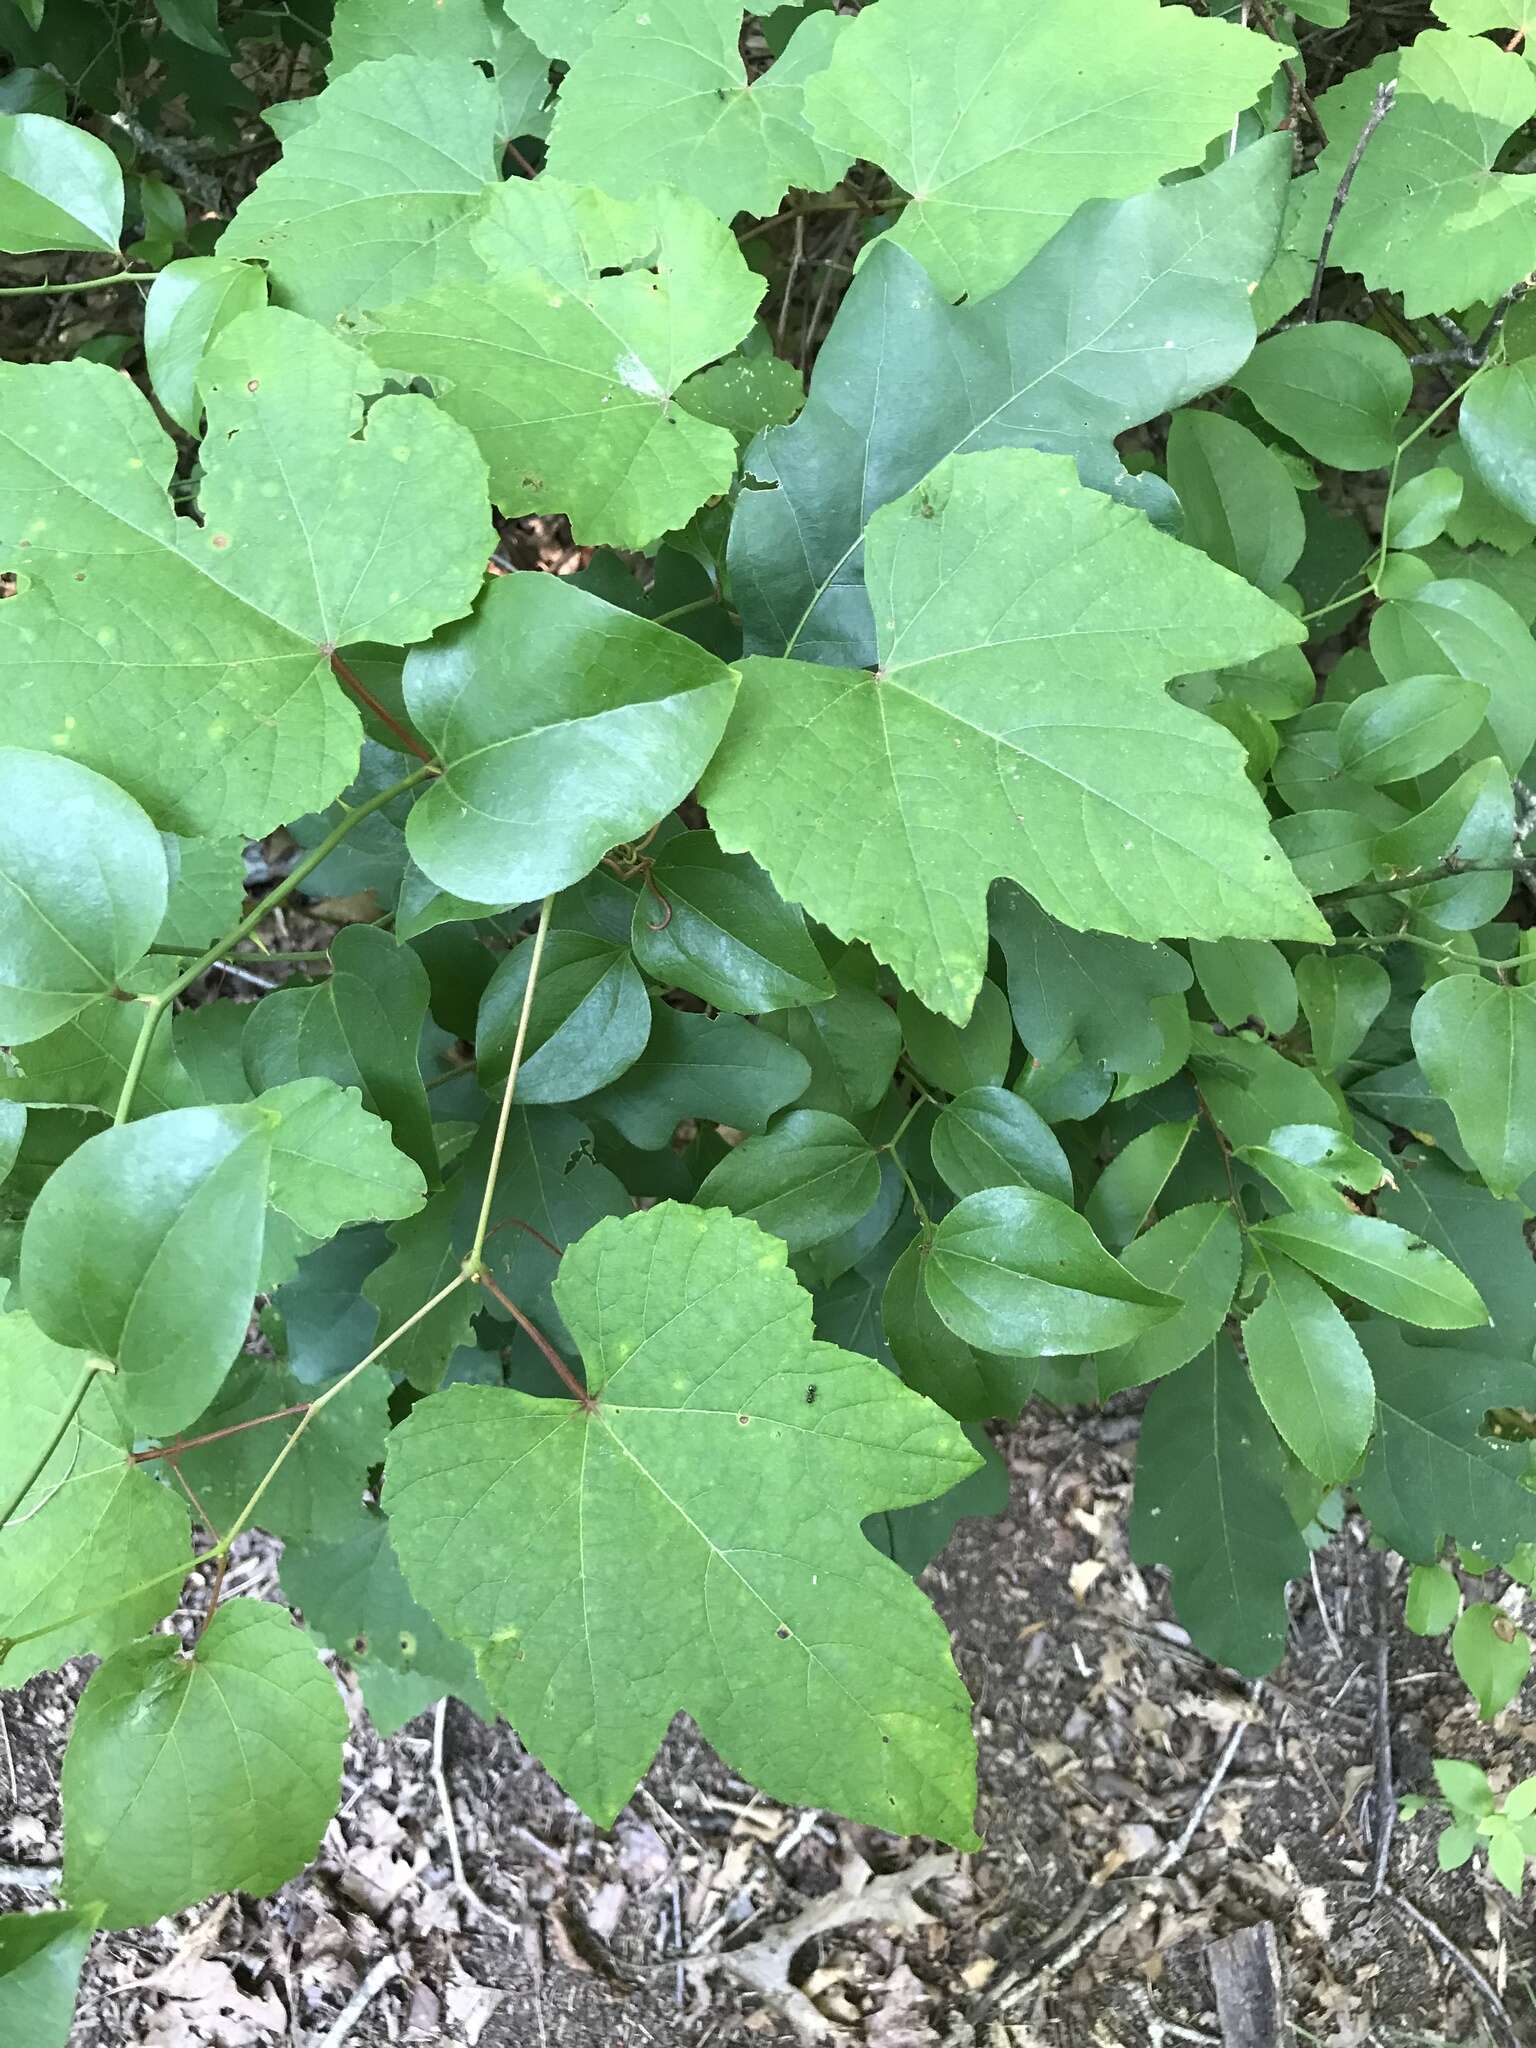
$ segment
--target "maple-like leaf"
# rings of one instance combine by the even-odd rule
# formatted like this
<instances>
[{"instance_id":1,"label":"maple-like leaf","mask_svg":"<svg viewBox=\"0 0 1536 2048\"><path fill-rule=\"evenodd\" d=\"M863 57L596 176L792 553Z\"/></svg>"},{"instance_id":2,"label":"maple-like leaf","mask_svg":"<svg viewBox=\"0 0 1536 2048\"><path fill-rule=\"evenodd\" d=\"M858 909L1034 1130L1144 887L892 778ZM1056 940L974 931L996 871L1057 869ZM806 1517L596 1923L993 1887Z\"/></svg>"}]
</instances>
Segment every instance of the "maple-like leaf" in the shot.
<instances>
[{"instance_id":1,"label":"maple-like leaf","mask_svg":"<svg viewBox=\"0 0 1536 2048\"><path fill-rule=\"evenodd\" d=\"M669 1203L598 1225L566 1253L554 1294L583 1354L590 1407L493 1388L453 1387L421 1403L392 1440L385 1493L391 1533L412 1591L449 1632L473 1644L490 1698L584 1808L606 1825L626 1802L676 1712L689 1713L731 1764L783 1801L826 1805L887 1828L973 1843L974 1764L968 1705L942 1624L908 1577L858 1534L863 1516L944 1492L980 1462L959 1427L873 1362L813 1339L810 1300L788 1271L784 1246L744 1219Z\"/></svg>"}]
</instances>

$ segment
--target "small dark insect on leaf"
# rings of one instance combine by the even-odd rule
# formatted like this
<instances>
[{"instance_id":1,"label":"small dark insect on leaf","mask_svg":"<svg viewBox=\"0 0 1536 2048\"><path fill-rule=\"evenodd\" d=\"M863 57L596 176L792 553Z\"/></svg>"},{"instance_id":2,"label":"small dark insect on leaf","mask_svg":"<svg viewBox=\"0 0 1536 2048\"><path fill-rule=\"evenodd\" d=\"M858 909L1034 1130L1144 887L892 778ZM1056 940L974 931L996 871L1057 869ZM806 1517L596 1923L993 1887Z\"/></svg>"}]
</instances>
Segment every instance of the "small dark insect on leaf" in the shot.
<instances>
[{"instance_id":1,"label":"small dark insect on leaf","mask_svg":"<svg viewBox=\"0 0 1536 2048\"><path fill-rule=\"evenodd\" d=\"M817 1397L818 1389L816 1383L812 1383L807 1386L805 1397L805 1401L806 1405L813 1405Z\"/></svg>"}]
</instances>

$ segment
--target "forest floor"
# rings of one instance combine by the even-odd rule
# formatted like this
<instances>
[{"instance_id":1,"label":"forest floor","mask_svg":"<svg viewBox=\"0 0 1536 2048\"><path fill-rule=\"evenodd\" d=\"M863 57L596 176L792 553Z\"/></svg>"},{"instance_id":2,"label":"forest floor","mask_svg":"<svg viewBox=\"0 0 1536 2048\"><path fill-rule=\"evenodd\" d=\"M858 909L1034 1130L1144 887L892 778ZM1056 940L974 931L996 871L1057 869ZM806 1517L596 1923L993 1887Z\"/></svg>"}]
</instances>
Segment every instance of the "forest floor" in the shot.
<instances>
[{"instance_id":1,"label":"forest floor","mask_svg":"<svg viewBox=\"0 0 1536 2048\"><path fill-rule=\"evenodd\" d=\"M1477 1758L1507 1779L1522 1775L1536 1730L1517 1705L1483 1729L1442 1645L1403 1633L1386 1562L1353 1526L1296 1593L1288 1657L1272 1681L1246 1689L1186 1647L1160 1578L1130 1564L1124 1536L1136 1422L1036 1405L1006 1438L1014 1491L1008 1516L964 1525L927 1578L978 1706L984 1850L965 1857L772 1803L737 1781L680 1722L634 1802L610 1831L593 1828L502 1727L489 1731L456 1704L384 1741L355 1713L343 1806L312 1869L269 1901L223 1898L149 1931L99 1939L88 1969L72 2048L260 2048L452 2043L487 2048L702 2048L824 2040L865 2048L1125 2048L1189 2041L1424 2048L1536 2042L1536 1938L1529 1913L1476 1871L1438 1872L1430 1817L1396 1824L1377 1892L1378 1786L1426 1790L1433 1754ZM0 1701L0 1863L45 1872L60 1856L57 1772L82 1665ZM1219 2011L1210 1973L1213 1943L1269 1923L1292 2035L1267 2027L1250 1994ZM271 1548L241 1559L236 1590L273 1591ZM39 1891L0 1887L0 1906L38 1905Z\"/></svg>"}]
</instances>

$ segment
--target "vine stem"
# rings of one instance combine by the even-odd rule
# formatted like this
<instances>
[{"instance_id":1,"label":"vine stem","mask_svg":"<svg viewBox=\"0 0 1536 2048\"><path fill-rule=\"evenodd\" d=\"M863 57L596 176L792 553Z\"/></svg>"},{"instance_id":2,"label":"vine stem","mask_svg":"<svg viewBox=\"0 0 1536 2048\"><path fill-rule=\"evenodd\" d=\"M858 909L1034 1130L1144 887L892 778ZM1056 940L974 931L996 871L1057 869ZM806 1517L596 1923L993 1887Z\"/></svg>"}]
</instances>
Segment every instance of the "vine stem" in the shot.
<instances>
[{"instance_id":1,"label":"vine stem","mask_svg":"<svg viewBox=\"0 0 1536 2048\"><path fill-rule=\"evenodd\" d=\"M1512 875L1536 875L1536 859L1521 857L1490 861L1469 861L1450 856L1433 867L1329 893L1316 899L1318 906L1326 915L1330 910L1342 908L1354 900L1390 894L1466 874L1485 873L1507 873Z\"/></svg>"},{"instance_id":2,"label":"vine stem","mask_svg":"<svg viewBox=\"0 0 1536 2048\"><path fill-rule=\"evenodd\" d=\"M380 722L396 736L404 748L424 762L436 766L432 755L388 710L364 684L337 651L331 650L328 657L333 674Z\"/></svg>"},{"instance_id":3,"label":"vine stem","mask_svg":"<svg viewBox=\"0 0 1536 2048\"><path fill-rule=\"evenodd\" d=\"M555 898L553 893L543 899L531 944L533 948L506 1082L503 1089L495 1134L473 1241L464 1265L464 1277L478 1281L483 1275L483 1252L490 1225L490 1215L504 1149L515 1089L522 1062L541 965Z\"/></svg>"},{"instance_id":4,"label":"vine stem","mask_svg":"<svg viewBox=\"0 0 1536 2048\"><path fill-rule=\"evenodd\" d=\"M298 888L359 823L423 781L435 770L426 764L347 814L331 833L284 877L235 927L189 965L168 987L152 997L141 998L147 1011L128 1064L113 1120L115 1126L127 1122L159 1021L180 994L235 945L256 930L270 912Z\"/></svg>"},{"instance_id":5,"label":"vine stem","mask_svg":"<svg viewBox=\"0 0 1536 2048\"><path fill-rule=\"evenodd\" d=\"M0 288L0 298L12 298L86 292L127 283L151 282L159 273L153 269L140 272L125 271L98 278L25 286Z\"/></svg>"},{"instance_id":6,"label":"vine stem","mask_svg":"<svg viewBox=\"0 0 1536 2048\"><path fill-rule=\"evenodd\" d=\"M1377 89L1368 117L1355 143L1335 191L1321 241L1305 317L1305 323L1315 323L1318 317L1324 277L1334 235L1357 170L1374 134L1393 107L1398 88L1396 79L1383 82Z\"/></svg>"},{"instance_id":7,"label":"vine stem","mask_svg":"<svg viewBox=\"0 0 1536 2048\"><path fill-rule=\"evenodd\" d=\"M10 1521L51 1460L75 1419L98 1375L114 1369L108 1360L91 1358L84 1366L52 1433L44 1446L0 1510L0 1530Z\"/></svg>"},{"instance_id":8,"label":"vine stem","mask_svg":"<svg viewBox=\"0 0 1536 2048\"><path fill-rule=\"evenodd\" d=\"M478 1281L531 1339L585 1412L595 1413L597 1404L590 1393L580 1382L550 1342L525 1313L512 1301L487 1272L483 1271L478 1275Z\"/></svg>"}]
</instances>

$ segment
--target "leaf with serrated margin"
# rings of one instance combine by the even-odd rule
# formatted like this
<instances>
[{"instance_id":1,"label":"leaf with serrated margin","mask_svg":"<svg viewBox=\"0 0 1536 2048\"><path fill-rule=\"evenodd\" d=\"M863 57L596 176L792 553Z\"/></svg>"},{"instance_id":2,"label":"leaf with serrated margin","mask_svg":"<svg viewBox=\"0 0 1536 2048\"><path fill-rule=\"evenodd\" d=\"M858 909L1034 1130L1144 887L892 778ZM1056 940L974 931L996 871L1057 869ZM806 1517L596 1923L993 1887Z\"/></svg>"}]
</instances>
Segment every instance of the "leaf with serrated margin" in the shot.
<instances>
[{"instance_id":1,"label":"leaf with serrated margin","mask_svg":"<svg viewBox=\"0 0 1536 2048\"><path fill-rule=\"evenodd\" d=\"M1007 874L1064 922L1146 940L1168 935L1325 937L1328 929L1287 867L1233 735L1165 695L1170 678L1294 642L1304 630L1278 606L1108 498L1082 487L1069 460L1023 450L997 450L951 460L871 523L868 562L882 654L876 674L761 658L744 663L738 707L700 791L721 846L753 853L782 894L843 937L863 939L930 1008L963 1023L984 976L987 886Z\"/></svg>"},{"instance_id":2,"label":"leaf with serrated margin","mask_svg":"<svg viewBox=\"0 0 1536 2048\"><path fill-rule=\"evenodd\" d=\"M103 1657L152 1628L175 1604L179 1591L175 1568L191 1555L188 1511L180 1495L128 1460L135 1433L112 1403L109 1374L101 1374L58 1446L0 1535L0 1637L24 1634L93 1607L99 1610L64 1628L54 1628L0 1657L0 1688L19 1685L38 1672L85 1653ZM0 1316L0 1402L7 1424L0 1436L0 1496L9 1497L57 1426L91 1354L53 1343L26 1312ZM136 1590L162 1573L171 1575L147 1592Z\"/></svg>"},{"instance_id":3,"label":"leaf with serrated margin","mask_svg":"<svg viewBox=\"0 0 1536 2048\"><path fill-rule=\"evenodd\" d=\"M942 1493L979 1462L957 1426L877 1364L813 1340L810 1303L786 1269L784 1247L745 1220L668 1203L599 1227L566 1255L558 1302L580 1343L594 1407L486 1388L453 1388L419 1405L392 1441L385 1492L394 1543L414 1593L449 1632L476 1645L481 1678L522 1739L601 1824L627 1801L676 1712L687 1711L728 1762L775 1797L971 1845L974 1788L969 1709L941 1624L910 1580L857 1534L863 1516Z\"/></svg>"},{"instance_id":4,"label":"leaf with serrated margin","mask_svg":"<svg viewBox=\"0 0 1536 2048\"><path fill-rule=\"evenodd\" d=\"M282 156L243 201L219 243L221 257L256 259L266 264L276 301L323 323L400 300L461 272L469 258L469 230L486 191L498 179L496 90L474 63L447 57L426 61L404 54L358 66L332 81L312 104L312 120L286 140Z\"/></svg>"},{"instance_id":5,"label":"leaf with serrated margin","mask_svg":"<svg viewBox=\"0 0 1536 2048\"><path fill-rule=\"evenodd\" d=\"M1286 1586L1307 1568L1307 1550L1285 1501L1281 1447L1231 1341L1221 1337L1195 1360L1156 1388L1148 1401L1138 1449L1130 1543L1135 1562L1167 1564L1173 1575L1174 1609L1204 1654L1251 1677L1272 1670L1283 1652L1288 1624Z\"/></svg>"},{"instance_id":6,"label":"leaf with serrated margin","mask_svg":"<svg viewBox=\"0 0 1536 2048\"><path fill-rule=\"evenodd\" d=\"M1045 0L1021 10L1012 0L976 0L961 11L933 7L930 0L885 0L859 17L835 47L829 69L807 87L806 112L820 141L880 165L911 199L891 235L912 251L950 298L982 296L1007 282L1088 200L1124 197L1150 187L1168 172L1200 162L1214 133L1226 130L1275 71L1279 52L1267 39L1146 0L1107 0L1094 12L1092 61L1085 61L1083 16L1076 0Z\"/></svg>"},{"instance_id":7,"label":"leaf with serrated margin","mask_svg":"<svg viewBox=\"0 0 1536 2048\"><path fill-rule=\"evenodd\" d=\"M1126 201L1087 206L1012 284L986 301L952 308L909 253L884 236L868 252L819 352L809 402L794 425L763 434L746 452L746 475L775 488L742 490L732 522L729 567L749 653L796 652L805 659L862 665L874 660L874 623L863 579L862 544L871 516L952 453L1020 445L1073 455L1086 481L1148 506L1168 507L1169 493L1156 479L1129 478L1115 449L1115 436L1226 381L1248 356L1255 337L1250 291L1270 261L1279 232L1290 169L1289 141L1279 136L1239 152L1216 171Z\"/></svg>"},{"instance_id":8,"label":"leaf with serrated margin","mask_svg":"<svg viewBox=\"0 0 1536 2048\"><path fill-rule=\"evenodd\" d=\"M705 500L725 492L736 470L736 443L729 431L694 419L672 401L690 374L733 349L749 328L765 284L750 271L729 231L695 199L661 190L637 205L543 177L510 181L493 192L471 237L480 265L472 281L454 282L376 313L367 346L385 367L429 378L445 410L473 432L489 466L491 494L505 515L566 512L578 541L636 548L685 523Z\"/></svg>"},{"instance_id":9,"label":"leaf with serrated margin","mask_svg":"<svg viewBox=\"0 0 1536 2048\"><path fill-rule=\"evenodd\" d=\"M560 577L530 572L496 578L471 618L409 655L403 680L410 717L443 763L443 774L412 808L406 840L416 864L441 888L479 902L537 900L590 874L609 847L639 838L687 796L719 742L734 698L733 672L687 639L611 606Z\"/></svg>"},{"instance_id":10,"label":"leaf with serrated margin","mask_svg":"<svg viewBox=\"0 0 1536 2048\"><path fill-rule=\"evenodd\" d=\"M203 369L209 424L198 523L174 516L167 494L177 450L129 379L91 362L0 366L0 562L21 574L22 592L0 608L0 645L8 673L7 736L111 774L165 831L257 835L333 798L356 771L361 725L328 668L328 650L366 639L404 646L469 608L495 540L485 513L484 467L464 432L418 395L378 399L362 432L362 402L381 382L366 358L297 315L271 310L245 315L222 333Z\"/></svg>"},{"instance_id":11,"label":"leaf with serrated margin","mask_svg":"<svg viewBox=\"0 0 1536 2048\"><path fill-rule=\"evenodd\" d=\"M60 1779L66 1829L64 1877L67 1897L101 1903L104 1926L140 1926L222 1891L269 1894L310 1861L337 1806L347 1714L335 1681L283 1607L241 1598L222 1604L187 1657L175 1637L155 1636L119 1651L95 1672L79 1704Z\"/></svg>"},{"instance_id":12,"label":"leaf with serrated margin","mask_svg":"<svg viewBox=\"0 0 1536 2048\"><path fill-rule=\"evenodd\" d=\"M178 1109L97 1134L71 1153L48 1180L28 1216L21 1247L22 1288L29 1309L48 1337L114 1361L121 1405L141 1432L168 1433L191 1421L214 1393L242 1344L257 1283L274 1118L252 1106Z\"/></svg>"},{"instance_id":13,"label":"leaf with serrated margin","mask_svg":"<svg viewBox=\"0 0 1536 2048\"><path fill-rule=\"evenodd\" d=\"M1375 1319L1358 1327L1377 1385L1377 1429L1355 1490L1378 1538L1414 1561L1434 1562L1448 1537L1502 1563L1522 1544L1536 1540L1536 1496L1524 1482L1529 1446L1499 1442L1485 1432L1485 1418L1492 1408L1536 1408L1536 1368L1526 1361L1475 1354L1447 1344L1412 1345L1393 1324Z\"/></svg>"},{"instance_id":14,"label":"leaf with serrated margin","mask_svg":"<svg viewBox=\"0 0 1536 2048\"><path fill-rule=\"evenodd\" d=\"M601 23L562 83L549 148L548 173L556 178L590 180L605 190L624 194L662 183L690 193L727 221L740 212L773 215L789 186L821 192L837 184L854 152L825 149L815 140L804 116L805 81L825 69L845 22L830 12L807 17L773 66L749 80L741 57L742 10L738 0L632 0Z\"/></svg>"}]
</instances>

